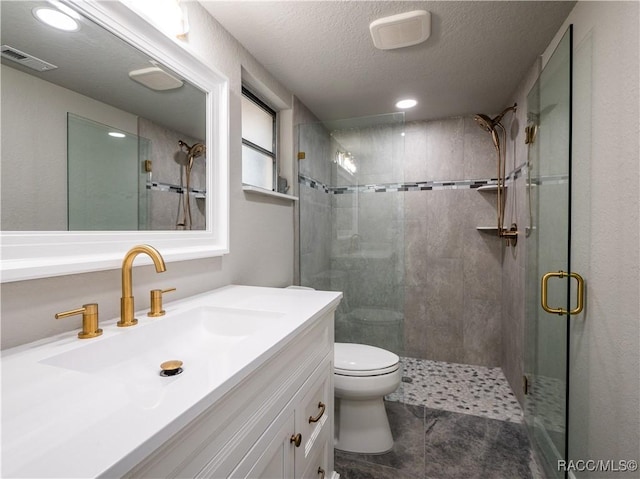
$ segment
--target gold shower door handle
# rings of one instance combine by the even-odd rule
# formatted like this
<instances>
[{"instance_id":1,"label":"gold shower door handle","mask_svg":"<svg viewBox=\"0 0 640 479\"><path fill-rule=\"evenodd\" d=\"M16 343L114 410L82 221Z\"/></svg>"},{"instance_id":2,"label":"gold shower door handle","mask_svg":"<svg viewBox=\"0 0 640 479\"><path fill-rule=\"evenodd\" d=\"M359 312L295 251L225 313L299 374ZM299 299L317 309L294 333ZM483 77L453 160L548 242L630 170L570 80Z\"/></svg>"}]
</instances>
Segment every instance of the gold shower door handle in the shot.
<instances>
[{"instance_id":1,"label":"gold shower door handle","mask_svg":"<svg viewBox=\"0 0 640 479\"><path fill-rule=\"evenodd\" d=\"M541 282L541 304L543 309L547 312L553 314L563 315L567 314L567 310L563 308L551 308L548 304L548 282L551 277L556 277L563 278L568 277L575 278L578 284L577 295L577 304L576 308L569 311L569 315L576 315L583 311L584 305L584 279L577 273L569 273L562 271L550 272L543 275Z\"/></svg>"}]
</instances>

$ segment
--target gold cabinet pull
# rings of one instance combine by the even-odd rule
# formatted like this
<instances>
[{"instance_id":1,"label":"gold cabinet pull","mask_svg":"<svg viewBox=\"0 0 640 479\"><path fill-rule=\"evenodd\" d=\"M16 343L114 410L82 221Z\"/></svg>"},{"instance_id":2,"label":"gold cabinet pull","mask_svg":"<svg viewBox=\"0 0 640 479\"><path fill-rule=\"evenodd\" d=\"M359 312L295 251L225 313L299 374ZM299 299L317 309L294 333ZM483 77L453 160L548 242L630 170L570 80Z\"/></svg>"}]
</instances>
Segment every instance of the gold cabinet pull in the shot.
<instances>
[{"instance_id":1,"label":"gold cabinet pull","mask_svg":"<svg viewBox=\"0 0 640 479\"><path fill-rule=\"evenodd\" d=\"M93 338L102 335L103 331L98 326L98 304L96 303L84 304L83 307L55 314L55 319L60 319L75 315L82 314L83 321L82 322L82 331L78 333L78 337L81 339Z\"/></svg>"},{"instance_id":2,"label":"gold cabinet pull","mask_svg":"<svg viewBox=\"0 0 640 479\"><path fill-rule=\"evenodd\" d=\"M296 434L291 436L290 441L290 443L294 443L296 448L300 447L302 439L302 437L300 433L298 433Z\"/></svg>"},{"instance_id":3,"label":"gold cabinet pull","mask_svg":"<svg viewBox=\"0 0 640 479\"><path fill-rule=\"evenodd\" d=\"M563 308L553 308L548 305L548 282L550 278L555 277L561 278L570 277L576 279L578 284L577 293L577 306L568 312L571 315L576 315L583 311L584 307L584 279L577 273L569 273L562 271L556 272L549 272L543 275L541 282L541 304L543 309L547 312L552 314L565 315L568 311Z\"/></svg>"},{"instance_id":4,"label":"gold cabinet pull","mask_svg":"<svg viewBox=\"0 0 640 479\"><path fill-rule=\"evenodd\" d=\"M319 467L318 468L317 473L320 477L320 479L324 479L325 477L325 470L323 468Z\"/></svg>"},{"instance_id":5,"label":"gold cabinet pull","mask_svg":"<svg viewBox=\"0 0 640 479\"><path fill-rule=\"evenodd\" d=\"M318 422L324 413L326 408L326 406L323 402L319 402L318 405L318 409L319 407L320 411L316 417L310 416L308 421L309 423L313 423Z\"/></svg>"},{"instance_id":6,"label":"gold cabinet pull","mask_svg":"<svg viewBox=\"0 0 640 479\"><path fill-rule=\"evenodd\" d=\"M170 288L165 290L155 289L150 291L150 305L151 303L150 311L146 316L153 317L157 317L162 316L166 313L164 312L162 303L163 297L162 295L165 293L176 291L176 288Z\"/></svg>"}]
</instances>

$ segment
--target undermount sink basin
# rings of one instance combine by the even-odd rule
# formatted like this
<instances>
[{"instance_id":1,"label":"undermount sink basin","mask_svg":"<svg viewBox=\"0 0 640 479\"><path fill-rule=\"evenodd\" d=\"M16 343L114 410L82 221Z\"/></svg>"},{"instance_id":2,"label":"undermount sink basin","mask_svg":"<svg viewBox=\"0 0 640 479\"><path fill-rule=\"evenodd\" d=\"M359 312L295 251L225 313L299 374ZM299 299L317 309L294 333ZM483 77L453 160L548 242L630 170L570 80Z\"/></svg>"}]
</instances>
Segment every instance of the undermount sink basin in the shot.
<instances>
[{"instance_id":1,"label":"undermount sink basin","mask_svg":"<svg viewBox=\"0 0 640 479\"><path fill-rule=\"evenodd\" d=\"M181 360L186 373L190 369L214 368L225 363L225 354L232 348L242 347L241 343L261 333L283 315L276 312L246 310L203 306L168 314L164 317L127 328L118 328L116 335L87 341L87 345L44 359L41 363L102 378L133 384L137 386L166 384L168 378L159 377L160 364L168 360Z\"/></svg>"}]
</instances>

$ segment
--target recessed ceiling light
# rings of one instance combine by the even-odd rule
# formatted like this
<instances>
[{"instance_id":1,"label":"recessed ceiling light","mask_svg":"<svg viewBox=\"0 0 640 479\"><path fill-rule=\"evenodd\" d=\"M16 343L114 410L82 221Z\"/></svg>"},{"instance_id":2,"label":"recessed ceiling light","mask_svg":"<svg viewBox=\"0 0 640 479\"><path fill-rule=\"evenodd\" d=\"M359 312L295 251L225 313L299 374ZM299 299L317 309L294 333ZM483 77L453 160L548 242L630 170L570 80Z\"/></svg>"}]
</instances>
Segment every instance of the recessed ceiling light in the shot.
<instances>
[{"instance_id":1,"label":"recessed ceiling light","mask_svg":"<svg viewBox=\"0 0 640 479\"><path fill-rule=\"evenodd\" d=\"M108 135L115 138L125 138L126 135L122 133L118 132L111 131L113 132L109 132Z\"/></svg>"},{"instance_id":2,"label":"recessed ceiling light","mask_svg":"<svg viewBox=\"0 0 640 479\"><path fill-rule=\"evenodd\" d=\"M395 105L397 108L402 109L408 109L413 107L417 105L417 101L413 99L405 99L398 101Z\"/></svg>"},{"instance_id":3,"label":"recessed ceiling light","mask_svg":"<svg viewBox=\"0 0 640 479\"><path fill-rule=\"evenodd\" d=\"M81 20L81 15L77 12L71 8L63 4L58 0L48 0L48 2L62 12L76 20Z\"/></svg>"},{"instance_id":4,"label":"recessed ceiling light","mask_svg":"<svg viewBox=\"0 0 640 479\"><path fill-rule=\"evenodd\" d=\"M80 27L79 23L69 16L62 12L54 9L41 7L33 10L34 16L44 23L57 29L69 32L77 31Z\"/></svg>"}]
</instances>

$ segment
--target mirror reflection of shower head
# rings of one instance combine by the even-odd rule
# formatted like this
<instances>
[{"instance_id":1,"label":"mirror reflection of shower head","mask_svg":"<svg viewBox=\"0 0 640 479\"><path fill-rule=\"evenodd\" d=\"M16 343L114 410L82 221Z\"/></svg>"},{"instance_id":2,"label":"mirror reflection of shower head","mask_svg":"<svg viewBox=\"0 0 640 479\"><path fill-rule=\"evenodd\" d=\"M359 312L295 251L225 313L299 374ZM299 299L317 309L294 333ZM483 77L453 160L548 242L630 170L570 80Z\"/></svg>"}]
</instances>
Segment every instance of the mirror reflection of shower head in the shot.
<instances>
[{"instance_id":1,"label":"mirror reflection of shower head","mask_svg":"<svg viewBox=\"0 0 640 479\"><path fill-rule=\"evenodd\" d=\"M196 158L201 156L205 154L206 149L205 145L201 143L195 143L189 150L189 154L192 158Z\"/></svg>"},{"instance_id":2,"label":"mirror reflection of shower head","mask_svg":"<svg viewBox=\"0 0 640 479\"><path fill-rule=\"evenodd\" d=\"M185 148L187 152L188 158L191 159L196 158L201 156L205 153L206 149L205 145L201 143L196 143L192 146L190 146L181 140L180 139L178 143L181 148Z\"/></svg>"}]
</instances>

